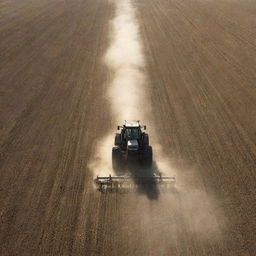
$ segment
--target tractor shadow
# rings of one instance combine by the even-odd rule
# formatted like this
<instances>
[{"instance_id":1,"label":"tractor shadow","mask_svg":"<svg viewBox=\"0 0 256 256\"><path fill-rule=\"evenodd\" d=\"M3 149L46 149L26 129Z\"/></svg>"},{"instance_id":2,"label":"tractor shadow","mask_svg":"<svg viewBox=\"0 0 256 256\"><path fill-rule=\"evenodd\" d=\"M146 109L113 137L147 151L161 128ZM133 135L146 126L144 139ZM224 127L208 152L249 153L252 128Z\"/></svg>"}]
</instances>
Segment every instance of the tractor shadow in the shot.
<instances>
[{"instance_id":1,"label":"tractor shadow","mask_svg":"<svg viewBox=\"0 0 256 256\"><path fill-rule=\"evenodd\" d=\"M146 166L142 164L138 163L129 163L127 164L122 168L115 173L118 175L128 175L132 178L136 188L137 193L146 195L150 200L156 200L158 199L160 194L160 190L156 181L152 180L150 183L138 181L138 178L144 177L145 178L150 178L160 174L159 170L155 161L154 160L151 166Z\"/></svg>"}]
</instances>

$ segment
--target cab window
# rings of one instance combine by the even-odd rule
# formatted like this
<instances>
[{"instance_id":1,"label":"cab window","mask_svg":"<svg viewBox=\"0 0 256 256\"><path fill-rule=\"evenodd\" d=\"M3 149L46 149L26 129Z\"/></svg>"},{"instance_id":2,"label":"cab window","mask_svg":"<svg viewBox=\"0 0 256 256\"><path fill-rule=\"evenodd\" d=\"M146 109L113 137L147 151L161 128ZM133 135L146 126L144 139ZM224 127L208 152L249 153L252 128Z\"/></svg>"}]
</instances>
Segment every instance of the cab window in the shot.
<instances>
[{"instance_id":1,"label":"cab window","mask_svg":"<svg viewBox=\"0 0 256 256\"><path fill-rule=\"evenodd\" d=\"M127 139L139 139L140 135L140 132L138 128L127 128L126 131Z\"/></svg>"}]
</instances>

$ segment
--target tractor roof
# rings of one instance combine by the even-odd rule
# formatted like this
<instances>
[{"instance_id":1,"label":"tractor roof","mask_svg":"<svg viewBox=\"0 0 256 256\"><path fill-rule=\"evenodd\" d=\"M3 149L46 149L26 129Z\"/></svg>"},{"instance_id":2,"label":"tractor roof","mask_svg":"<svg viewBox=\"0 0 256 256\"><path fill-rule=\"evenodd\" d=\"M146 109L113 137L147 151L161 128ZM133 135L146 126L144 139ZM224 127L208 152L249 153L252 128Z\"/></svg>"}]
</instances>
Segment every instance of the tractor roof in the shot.
<instances>
[{"instance_id":1,"label":"tractor roof","mask_svg":"<svg viewBox=\"0 0 256 256\"><path fill-rule=\"evenodd\" d=\"M125 121L125 127L132 127L137 128L135 127L140 127L139 121Z\"/></svg>"}]
</instances>

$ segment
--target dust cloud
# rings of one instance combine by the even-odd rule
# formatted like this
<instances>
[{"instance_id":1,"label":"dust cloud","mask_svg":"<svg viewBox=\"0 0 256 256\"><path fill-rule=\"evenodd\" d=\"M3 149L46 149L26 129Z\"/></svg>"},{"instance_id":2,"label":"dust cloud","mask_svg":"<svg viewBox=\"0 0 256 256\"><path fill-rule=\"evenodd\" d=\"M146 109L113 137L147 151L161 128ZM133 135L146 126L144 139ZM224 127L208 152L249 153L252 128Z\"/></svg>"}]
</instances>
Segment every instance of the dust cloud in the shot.
<instances>
[{"instance_id":1,"label":"dust cloud","mask_svg":"<svg viewBox=\"0 0 256 256\"><path fill-rule=\"evenodd\" d=\"M137 23L135 10L130 1L112 1L115 8L115 17L110 22L110 44L105 55L103 57L103 62L108 69L111 75L111 80L108 87L107 97L111 105L111 115L113 116L113 120L116 124L123 124L124 120L133 120L138 119L145 120L146 114L150 112L150 108L149 104L145 105L146 100L145 93L145 87L147 80L145 69L145 61L142 44L140 40L138 23ZM112 167L111 149L114 141L114 134L112 131L111 134L106 136L97 147L95 151L95 158L89 167L94 171L95 176L100 175L99 170L105 170L104 175L113 174Z\"/></svg>"},{"instance_id":2,"label":"dust cloud","mask_svg":"<svg viewBox=\"0 0 256 256\"><path fill-rule=\"evenodd\" d=\"M110 34L111 44L104 57L104 62L112 74L113 75L111 83L109 87L108 96L112 106L112 113L115 117L117 121L121 122L125 119L132 120L136 118L141 119L145 118L145 110L149 111L149 107L144 105L145 101L144 92L145 94L144 87L146 83L146 78L144 70L145 68L145 60L139 36L139 30L135 14L135 10L129 1L115 1L116 11L116 16L111 22L111 29Z\"/></svg>"},{"instance_id":3,"label":"dust cloud","mask_svg":"<svg viewBox=\"0 0 256 256\"><path fill-rule=\"evenodd\" d=\"M151 121L147 118L152 111L151 106L147 98L146 89L148 81L145 69L145 60L138 23L136 17L136 11L130 1L113 1L115 8L115 16L110 22L110 44L103 58L103 62L108 69L111 75L111 79L108 88L107 97L111 105L112 116L115 124L122 124L126 120L141 120L147 124L150 123L149 132L151 140L154 145L154 153L158 160L155 165L163 173L174 174L173 169L170 173L170 164L168 160L162 153L161 147L157 142L157 138L154 134ZM94 162L90 164L90 168L94 171L95 176L99 174L99 170L105 170L105 174L114 174L112 170L111 155L111 150L114 140L114 133L107 135L101 142L96 149Z\"/></svg>"},{"instance_id":4,"label":"dust cloud","mask_svg":"<svg viewBox=\"0 0 256 256\"><path fill-rule=\"evenodd\" d=\"M164 153L155 134L152 120L148 119L151 112L147 98L147 79L144 53L142 43L139 34L139 29L136 17L136 12L130 1L114 1L115 11L115 15L114 19L110 21L110 44L105 55L103 57L103 61L111 74L111 78L108 88L107 96L110 103L113 117L112 121L122 125L124 119L130 120L139 119L151 125L149 132L154 153L154 167L164 175L175 176L177 180L175 192L171 194L163 194L150 198L139 194L127 197L128 201L134 196L139 200L143 206L143 214L140 219L141 209L134 209L135 219L131 220L134 223L140 222L141 229L145 231L145 237L150 233L150 240L158 241L162 231L177 239L176 235L180 228L186 226L192 233L203 234L203 237L209 237L209 235L218 233L219 229L214 212L214 203L204 191L199 189L194 189L189 182L172 167L171 160ZM91 170L93 170L94 175L103 175L114 174L112 170L111 155L111 150L114 140L114 134L112 131L95 149L95 156L93 161L90 165ZM155 220L156 225L153 232L151 231ZM194 180L198 174L194 172ZM147 200L152 198L158 200Z\"/></svg>"},{"instance_id":5,"label":"dust cloud","mask_svg":"<svg viewBox=\"0 0 256 256\"><path fill-rule=\"evenodd\" d=\"M88 166L90 170L92 170L95 177L98 176L108 176L109 174L113 175L114 174L112 170L112 149L111 151L113 144L113 134L109 134L109 135L102 139L101 143L97 143L95 148L94 149L94 154L93 161L90 162Z\"/></svg>"}]
</instances>

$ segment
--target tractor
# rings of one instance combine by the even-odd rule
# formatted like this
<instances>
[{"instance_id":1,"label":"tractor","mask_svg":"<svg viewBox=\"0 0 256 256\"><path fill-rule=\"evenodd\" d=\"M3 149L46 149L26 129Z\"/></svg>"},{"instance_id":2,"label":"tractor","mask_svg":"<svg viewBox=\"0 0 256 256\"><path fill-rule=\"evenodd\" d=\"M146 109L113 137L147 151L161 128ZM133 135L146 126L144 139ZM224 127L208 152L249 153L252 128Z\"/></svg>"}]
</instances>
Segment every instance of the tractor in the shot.
<instances>
[{"instance_id":1,"label":"tractor","mask_svg":"<svg viewBox=\"0 0 256 256\"><path fill-rule=\"evenodd\" d=\"M125 121L124 125L116 127L118 131L115 135L114 146L112 149L112 166L117 176L112 176L110 173L109 176L97 176L94 181L100 191L104 192L110 189L110 191L117 191L120 189L130 188L134 185L135 187L149 185L154 192L153 186L162 186L166 188L171 187L175 184L175 177L162 176L161 172L152 164L152 156L153 158L152 148L149 144L149 135L145 132L146 126L140 125L139 121Z\"/></svg>"},{"instance_id":2,"label":"tractor","mask_svg":"<svg viewBox=\"0 0 256 256\"><path fill-rule=\"evenodd\" d=\"M112 149L112 165L114 170L118 170L122 166L125 164L134 163L141 164L148 167L152 166L152 156L153 158L152 148L149 144L149 135L145 132L146 128L145 124L144 126L140 125L139 121L126 121L125 119L125 123L121 126L117 126L118 133L115 134L114 146Z\"/></svg>"}]
</instances>

